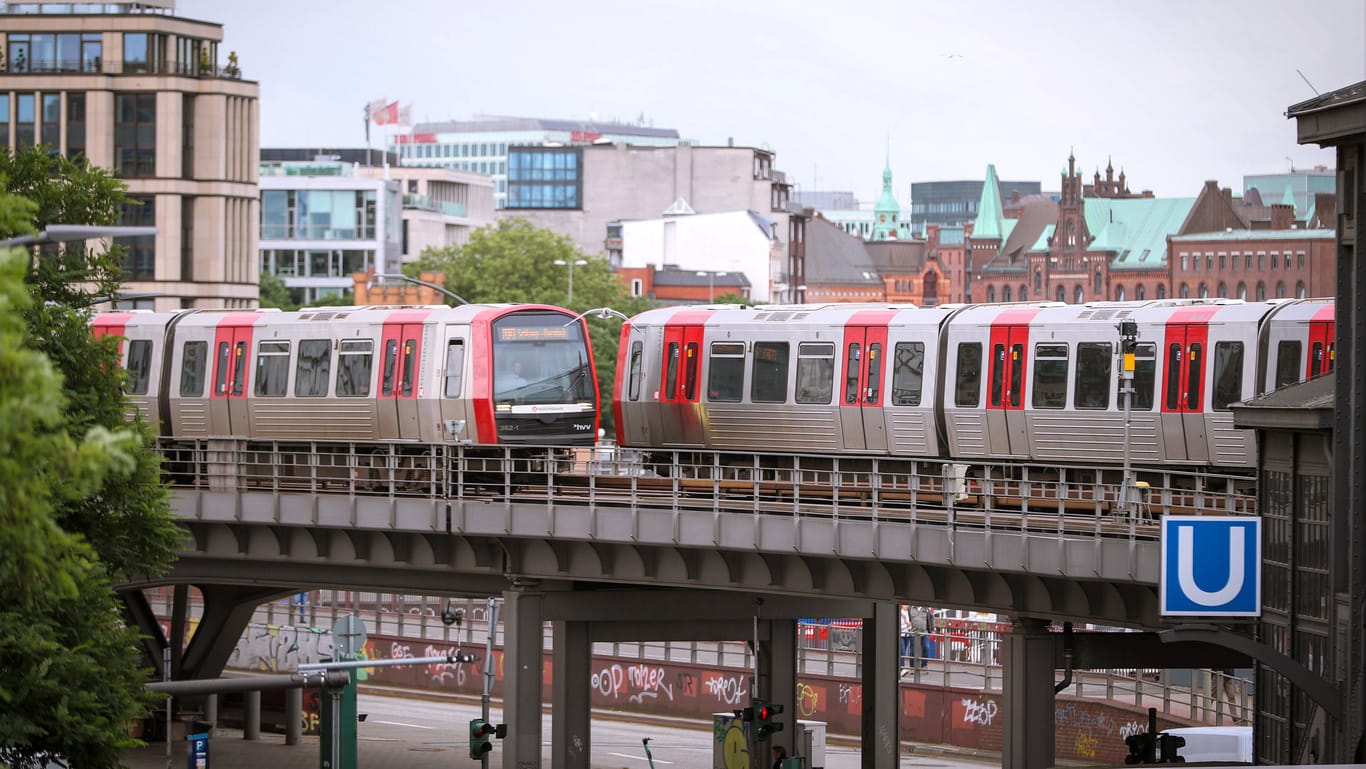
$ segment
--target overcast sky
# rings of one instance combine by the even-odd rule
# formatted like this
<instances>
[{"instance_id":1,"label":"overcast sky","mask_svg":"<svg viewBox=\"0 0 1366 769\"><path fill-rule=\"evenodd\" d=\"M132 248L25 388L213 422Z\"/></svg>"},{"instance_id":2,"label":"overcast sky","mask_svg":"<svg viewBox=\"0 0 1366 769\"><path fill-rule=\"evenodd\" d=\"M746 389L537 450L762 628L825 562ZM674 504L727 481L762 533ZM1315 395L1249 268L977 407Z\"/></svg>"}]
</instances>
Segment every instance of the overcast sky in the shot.
<instances>
[{"instance_id":1,"label":"overcast sky","mask_svg":"<svg viewBox=\"0 0 1366 769\"><path fill-rule=\"evenodd\" d=\"M262 146L364 146L363 105L380 97L412 104L414 120L466 119L481 114L633 121L640 117L705 144L763 145L777 152L776 165L803 189L851 189L867 204L876 199L889 142L895 194L907 206L911 181L981 179L992 162L1003 180L1037 180L1055 191L1070 148L1088 175L1111 157L1135 190L1151 189L1160 196L1194 196L1206 178L1239 188L1242 176L1334 162L1331 150L1299 146L1285 107L1321 93L1366 80L1366 3L1361 0L1140 0L1124 3L1101 0L876 0L753 2L742 0L615 0L608 2L433 0L179 0L177 14L224 24L223 60L234 49L245 77L260 82Z\"/></svg>"}]
</instances>

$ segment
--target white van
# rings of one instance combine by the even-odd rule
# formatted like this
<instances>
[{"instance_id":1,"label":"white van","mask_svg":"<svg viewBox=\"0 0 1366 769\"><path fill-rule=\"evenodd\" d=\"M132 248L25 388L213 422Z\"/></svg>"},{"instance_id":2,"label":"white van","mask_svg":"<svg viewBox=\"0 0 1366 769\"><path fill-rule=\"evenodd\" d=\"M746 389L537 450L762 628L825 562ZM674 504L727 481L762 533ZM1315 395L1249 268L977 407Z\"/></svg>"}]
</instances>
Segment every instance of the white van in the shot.
<instances>
[{"instance_id":1,"label":"white van","mask_svg":"<svg viewBox=\"0 0 1366 769\"><path fill-rule=\"evenodd\" d=\"M1185 745L1177 751L1186 763L1221 763L1225 764L1254 763L1253 748L1253 732L1251 726L1203 726L1165 729L1162 733L1185 738Z\"/></svg>"}]
</instances>

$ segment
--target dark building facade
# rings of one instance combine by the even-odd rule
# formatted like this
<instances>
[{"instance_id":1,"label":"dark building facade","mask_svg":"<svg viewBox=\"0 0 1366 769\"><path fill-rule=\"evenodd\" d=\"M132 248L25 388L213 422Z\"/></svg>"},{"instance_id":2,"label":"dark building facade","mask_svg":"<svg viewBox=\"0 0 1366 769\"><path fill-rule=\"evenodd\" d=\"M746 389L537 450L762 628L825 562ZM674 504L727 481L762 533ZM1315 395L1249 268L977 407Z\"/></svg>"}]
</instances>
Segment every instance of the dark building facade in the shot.
<instances>
[{"instance_id":1,"label":"dark building facade","mask_svg":"<svg viewBox=\"0 0 1366 769\"><path fill-rule=\"evenodd\" d=\"M973 222L977 217L985 180L913 182L911 186L911 209L910 214L912 231L918 236L926 235L928 225L961 226ZM1041 183L1036 181L998 181L997 185L1000 199L1006 201L1041 194Z\"/></svg>"}]
</instances>

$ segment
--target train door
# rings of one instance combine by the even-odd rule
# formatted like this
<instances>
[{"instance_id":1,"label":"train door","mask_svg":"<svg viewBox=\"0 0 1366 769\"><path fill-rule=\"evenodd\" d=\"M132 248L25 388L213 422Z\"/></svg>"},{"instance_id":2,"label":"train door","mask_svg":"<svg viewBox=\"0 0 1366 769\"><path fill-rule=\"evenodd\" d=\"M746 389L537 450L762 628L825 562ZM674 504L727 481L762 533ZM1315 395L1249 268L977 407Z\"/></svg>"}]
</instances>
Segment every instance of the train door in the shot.
<instances>
[{"instance_id":1,"label":"train door","mask_svg":"<svg viewBox=\"0 0 1366 769\"><path fill-rule=\"evenodd\" d=\"M420 322L406 322L401 317L384 322L381 344L381 374L379 402L381 437L415 441L420 439L419 399L426 397L418 381L424 324Z\"/></svg>"},{"instance_id":2,"label":"train door","mask_svg":"<svg viewBox=\"0 0 1366 769\"><path fill-rule=\"evenodd\" d=\"M664 330L664 356L659 397L665 428L664 441L673 444L699 446L703 444L699 406L701 366L701 348L704 327L700 324L668 324Z\"/></svg>"},{"instance_id":3,"label":"train door","mask_svg":"<svg viewBox=\"0 0 1366 769\"><path fill-rule=\"evenodd\" d=\"M1025 413L1029 327L1028 323L993 324L990 331L987 406L987 434L989 453L996 456L1025 456L1029 454Z\"/></svg>"},{"instance_id":4,"label":"train door","mask_svg":"<svg viewBox=\"0 0 1366 769\"><path fill-rule=\"evenodd\" d=\"M468 406L473 402L472 384L466 375L466 363L469 359L470 344L467 335L468 326L458 326L453 324L447 327L441 361L441 385L439 415L442 440L449 441L474 440L477 436L473 410Z\"/></svg>"},{"instance_id":5,"label":"train door","mask_svg":"<svg viewBox=\"0 0 1366 769\"><path fill-rule=\"evenodd\" d=\"M1210 461L1204 419L1204 394L1207 387L1205 377L1208 342L1208 322L1182 322L1178 319L1167 323L1163 346L1163 375L1161 419L1164 442L1167 459L1203 463Z\"/></svg>"},{"instance_id":6,"label":"train door","mask_svg":"<svg viewBox=\"0 0 1366 769\"><path fill-rule=\"evenodd\" d=\"M210 436L247 436L249 432L248 399L251 366L249 364L254 316L246 323L236 322L232 316L226 316L215 329L213 376L209 412Z\"/></svg>"},{"instance_id":7,"label":"train door","mask_svg":"<svg viewBox=\"0 0 1366 769\"><path fill-rule=\"evenodd\" d=\"M886 325L861 325L854 322L844 328L840 419L846 448L853 450L886 451L887 447L885 420L883 411L886 371L885 363L888 329Z\"/></svg>"},{"instance_id":8,"label":"train door","mask_svg":"<svg viewBox=\"0 0 1366 769\"><path fill-rule=\"evenodd\" d=\"M1317 316L1309 322L1309 353L1307 365L1306 378L1312 378L1333 370L1335 358L1334 320L1320 320Z\"/></svg>"}]
</instances>

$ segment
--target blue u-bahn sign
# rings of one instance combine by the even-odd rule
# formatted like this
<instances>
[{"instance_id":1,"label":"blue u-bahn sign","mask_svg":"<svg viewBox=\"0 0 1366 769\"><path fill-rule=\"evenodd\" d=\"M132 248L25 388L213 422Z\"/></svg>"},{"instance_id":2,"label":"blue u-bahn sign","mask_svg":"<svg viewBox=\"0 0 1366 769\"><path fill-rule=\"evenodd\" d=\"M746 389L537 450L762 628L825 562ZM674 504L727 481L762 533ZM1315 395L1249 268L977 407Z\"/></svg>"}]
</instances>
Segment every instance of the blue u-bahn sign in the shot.
<instances>
[{"instance_id":1,"label":"blue u-bahn sign","mask_svg":"<svg viewBox=\"0 0 1366 769\"><path fill-rule=\"evenodd\" d=\"M1252 617L1261 615L1261 519L1255 517L1202 516L1165 516L1161 522L1160 615L1167 616Z\"/></svg>"}]
</instances>

